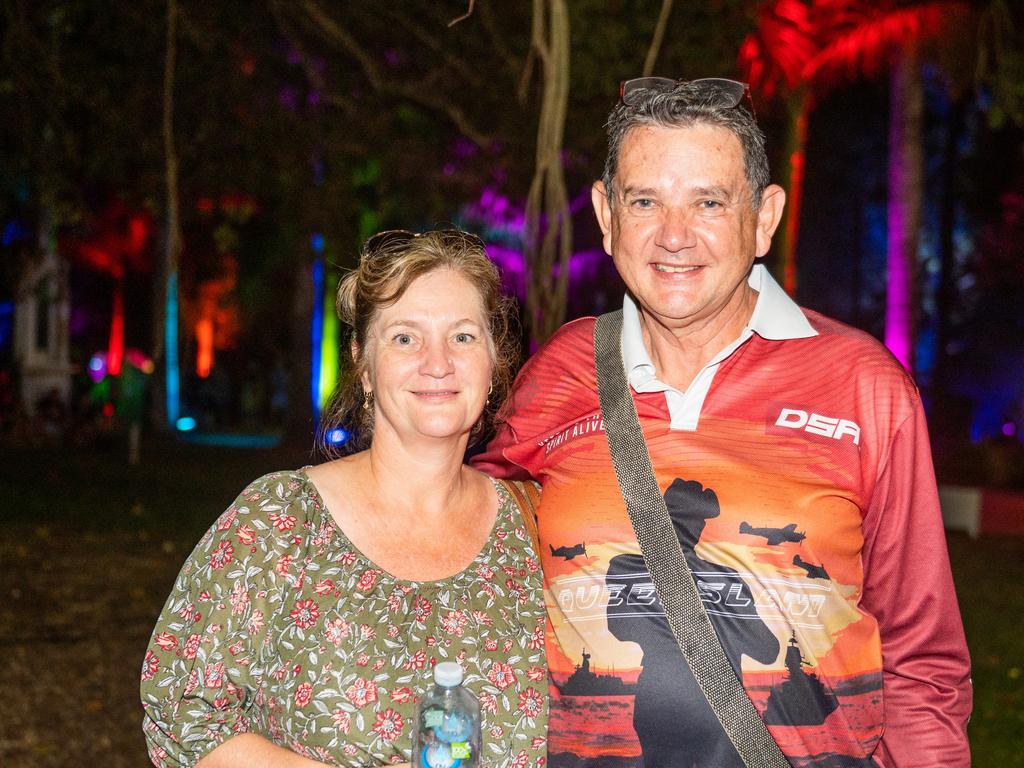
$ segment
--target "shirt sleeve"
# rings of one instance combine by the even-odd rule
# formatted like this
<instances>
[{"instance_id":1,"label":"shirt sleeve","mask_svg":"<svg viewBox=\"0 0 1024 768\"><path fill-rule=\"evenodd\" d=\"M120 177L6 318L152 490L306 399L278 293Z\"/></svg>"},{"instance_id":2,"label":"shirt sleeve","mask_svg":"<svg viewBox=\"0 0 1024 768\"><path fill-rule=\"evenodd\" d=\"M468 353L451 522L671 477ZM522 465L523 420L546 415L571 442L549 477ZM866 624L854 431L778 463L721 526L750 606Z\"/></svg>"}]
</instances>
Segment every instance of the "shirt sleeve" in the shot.
<instances>
[{"instance_id":1,"label":"shirt sleeve","mask_svg":"<svg viewBox=\"0 0 1024 768\"><path fill-rule=\"evenodd\" d=\"M923 410L915 397L914 410L896 432L864 522L865 531L863 607L878 621L882 651L885 729L876 755L887 768L969 767L970 759L966 728L972 704L969 657L950 569Z\"/></svg>"},{"instance_id":2,"label":"shirt sleeve","mask_svg":"<svg viewBox=\"0 0 1024 768\"><path fill-rule=\"evenodd\" d=\"M258 481L247 488L200 540L181 570L157 622L143 662L140 687L144 716L143 728L151 761L156 766L191 766L233 734L267 731L262 715L264 669L259 652L280 600L269 574L286 542L254 501L261 497ZM289 519L288 508L277 507L273 515L284 526Z\"/></svg>"}]
</instances>

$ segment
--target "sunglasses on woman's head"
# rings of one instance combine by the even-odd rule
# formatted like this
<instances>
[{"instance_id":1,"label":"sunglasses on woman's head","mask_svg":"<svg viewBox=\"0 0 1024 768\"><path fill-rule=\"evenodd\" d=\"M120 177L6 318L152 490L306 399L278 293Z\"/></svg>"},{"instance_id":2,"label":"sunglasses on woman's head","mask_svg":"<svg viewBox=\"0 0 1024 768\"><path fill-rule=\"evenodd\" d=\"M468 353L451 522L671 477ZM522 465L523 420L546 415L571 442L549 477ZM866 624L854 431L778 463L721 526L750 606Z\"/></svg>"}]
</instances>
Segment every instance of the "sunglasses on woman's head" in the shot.
<instances>
[{"instance_id":1,"label":"sunglasses on woman's head","mask_svg":"<svg viewBox=\"0 0 1024 768\"><path fill-rule=\"evenodd\" d=\"M428 234L439 235L445 243L466 243L483 248L483 241L474 234L455 229L446 229L420 233L402 229L394 229L380 232L370 237L363 246L362 253L367 254L388 247L399 247L410 244L417 239Z\"/></svg>"}]
</instances>

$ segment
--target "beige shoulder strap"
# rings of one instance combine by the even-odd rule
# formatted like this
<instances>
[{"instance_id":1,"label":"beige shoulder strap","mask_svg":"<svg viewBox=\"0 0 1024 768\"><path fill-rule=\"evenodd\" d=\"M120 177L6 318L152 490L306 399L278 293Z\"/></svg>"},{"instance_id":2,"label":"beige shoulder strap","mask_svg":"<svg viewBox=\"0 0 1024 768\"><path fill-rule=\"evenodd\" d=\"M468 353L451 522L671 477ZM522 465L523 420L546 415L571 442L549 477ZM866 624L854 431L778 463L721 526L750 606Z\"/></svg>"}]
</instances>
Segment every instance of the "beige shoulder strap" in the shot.
<instances>
[{"instance_id":1,"label":"beige shoulder strap","mask_svg":"<svg viewBox=\"0 0 1024 768\"><path fill-rule=\"evenodd\" d=\"M535 484L529 481L500 480L517 504L521 513L527 533L533 545L535 553L540 556L539 534L537 524L537 509L540 499L540 493Z\"/></svg>"}]
</instances>

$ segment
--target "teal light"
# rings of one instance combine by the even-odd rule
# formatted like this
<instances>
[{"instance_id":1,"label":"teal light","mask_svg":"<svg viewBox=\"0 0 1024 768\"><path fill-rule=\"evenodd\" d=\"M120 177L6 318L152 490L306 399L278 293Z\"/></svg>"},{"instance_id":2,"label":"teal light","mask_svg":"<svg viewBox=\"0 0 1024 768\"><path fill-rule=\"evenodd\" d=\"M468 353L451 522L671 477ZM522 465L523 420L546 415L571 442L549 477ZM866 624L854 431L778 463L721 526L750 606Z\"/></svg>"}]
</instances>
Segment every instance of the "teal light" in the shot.
<instances>
[{"instance_id":1,"label":"teal light","mask_svg":"<svg viewBox=\"0 0 1024 768\"><path fill-rule=\"evenodd\" d=\"M195 418L186 416L178 417L175 421L175 426L178 431L186 432L195 429L197 423Z\"/></svg>"},{"instance_id":2,"label":"teal light","mask_svg":"<svg viewBox=\"0 0 1024 768\"><path fill-rule=\"evenodd\" d=\"M180 412L180 405L178 343L178 274L176 270L168 274L165 302L165 374L166 408L168 423L180 429L178 425ZM196 425L192 418L192 428Z\"/></svg>"}]
</instances>

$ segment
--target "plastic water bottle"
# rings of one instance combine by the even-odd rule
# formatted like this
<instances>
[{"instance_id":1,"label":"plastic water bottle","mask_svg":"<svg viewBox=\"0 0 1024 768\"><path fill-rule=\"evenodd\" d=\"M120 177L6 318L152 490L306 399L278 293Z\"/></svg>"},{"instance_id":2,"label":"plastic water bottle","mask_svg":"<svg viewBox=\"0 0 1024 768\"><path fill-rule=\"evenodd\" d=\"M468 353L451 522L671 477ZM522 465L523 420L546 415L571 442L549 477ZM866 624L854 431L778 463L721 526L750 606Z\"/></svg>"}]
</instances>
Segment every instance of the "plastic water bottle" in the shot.
<instances>
[{"instance_id":1,"label":"plastic water bottle","mask_svg":"<svg viewBox=\"0 0 1024 768\"><path fill-rule=\"evenodd\" d=\"M457 662L450 661L438 663L434 669L435 687L418 703L414 739L413 765L417 768L478 768L481 739L481 720L479 703L473 693L461 685L465 674Z\"/></svg>"}]
</instances>

